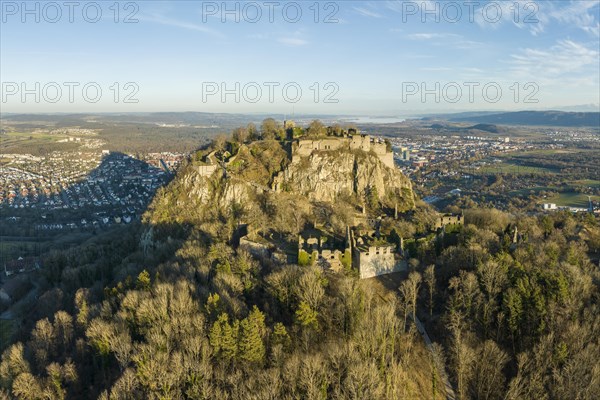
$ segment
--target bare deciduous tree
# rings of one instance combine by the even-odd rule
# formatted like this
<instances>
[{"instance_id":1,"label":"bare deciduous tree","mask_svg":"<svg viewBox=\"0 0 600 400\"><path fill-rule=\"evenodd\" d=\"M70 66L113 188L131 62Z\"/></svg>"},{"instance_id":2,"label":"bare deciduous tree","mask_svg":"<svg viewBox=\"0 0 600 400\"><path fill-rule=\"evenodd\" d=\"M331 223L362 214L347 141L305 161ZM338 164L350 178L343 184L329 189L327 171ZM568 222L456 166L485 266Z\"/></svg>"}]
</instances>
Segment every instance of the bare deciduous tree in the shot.
<instances>
[{"instance_id":1,"label":"bare deciduous tree","mask_svg":"<svg viewBox=\"0 0 600 400\"><path fill-rule=\"evenodd\" d=\"M432 315L434 304L434 298L436 286L435 269L435 265L429 265L425 270L423 275L424 281L427 287L428 295L428 303L429 313L431 317Z\"/></svg>"}]
</instances>

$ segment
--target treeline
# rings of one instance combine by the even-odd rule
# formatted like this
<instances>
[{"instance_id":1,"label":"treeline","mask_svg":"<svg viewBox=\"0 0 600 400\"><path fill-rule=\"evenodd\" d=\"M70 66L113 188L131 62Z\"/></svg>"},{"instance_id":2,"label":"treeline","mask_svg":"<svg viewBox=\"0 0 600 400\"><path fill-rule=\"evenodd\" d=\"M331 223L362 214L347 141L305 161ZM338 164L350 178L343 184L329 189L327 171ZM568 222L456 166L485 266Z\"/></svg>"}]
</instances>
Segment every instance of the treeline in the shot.
<instances>
[{"instance_id":1,"label":"treeline","mask_svg":"<svg viewBox=\"0 0 600 400\"><path fill-rule=\"evenodd\" d=\"M434 391L441 398L443 384L434 367L437 360L444 360L459 399L593 399L599 390L600 358L598 292L599 272L588 256L599 253L600 227L594 217L557 213L540 217L518 217L491 209L465 210L466 226L447 228L444 234L419 243L409 263L411 272L398 288L397 296L389 295L350 275L327 274L317 267L275 266L268 260L258 260L193 227L177 230L169 227L170 237L160 234L160 227L155 227L154 234L130 232L123 240L92 243L77 251L54 253L45 272L48 291L42 296L46 305L31 318L38 321L1 356L0 377L4 399L75 398L127 399L132 398L314 398L353 399L432 398ZM406 233L420 232L429 222L427 208L417 208L411 217L394 227ZM435 341L433 356L426 356L410 319L421 317ZM146 241L155 241L149 251Z\"/></svg>"},{"instance_id":2,"label":"treeline","mask_svg":"<svg viewBox=\"0 0 600 400\"><path fill-rule=\"evenodd\" d=\"M597 333L600 326L600 311L598 303L598 285L600 281L598 266L591 262L588 255L598 255L600 232L597 219L572 215L568 213L557 213L540 217L518 217L494 210L472 210L465 213L467 225L457 232L448 234L425 254L426 261L436 260L430 267L417 267L401 288L407 306L415 304L415 286L419 294L419 313L436 337L443 343L448 367L459 399L594 399L600 391L600 340Z\"/></svg>"},{"instance_id":3,"label":"treeline","mask_svg":"<svg viewBox=\"0 0 600 400\"><path fill-rule=\"evenodd\" d=\"M292 121L286 121L285 125L278 121L272 118L267 118L262 121L259 127L252 123L233 129L231 133L231 138L238 143L245 143L258 140L283 140L300 137L311 138L316 138L328 136L341 136L346 133L351 129L358 131L354 124L345 124L343 125L336 123L326 127L319 119L312 120L307 127L298 126ZM228 138L224 135L220 135L214 142L216 148Z\"/></svg>"}]
</instances>

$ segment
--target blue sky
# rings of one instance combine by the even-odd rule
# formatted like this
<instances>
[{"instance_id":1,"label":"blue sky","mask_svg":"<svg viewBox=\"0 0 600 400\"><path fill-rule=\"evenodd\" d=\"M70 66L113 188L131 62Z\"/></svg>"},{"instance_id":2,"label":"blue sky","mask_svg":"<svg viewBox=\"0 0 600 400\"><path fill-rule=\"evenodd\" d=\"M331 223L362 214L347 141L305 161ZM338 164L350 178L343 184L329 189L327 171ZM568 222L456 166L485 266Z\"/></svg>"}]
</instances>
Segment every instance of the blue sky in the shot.
<instances>
[{"instance_id":1,"label":"blue sky","mask_svg":"<svg viewBox=\"0 0 600 400\"><path fill-rule=\"evenodd\" d=\"M246 2L154 1L120 2L117 17L113 1L92 3L81 0L71 11L65 2L28 2L28 14L20 2L2 1L0 72L3 92L2 107L4 112L186 111L395 115L439 111L544 109L600 103L600 1L592 1L432 1L389 1L285 2ZM64 82L76 82L71 103ZM92 82L93 86L86 101L82 87ZM38 94L39 100L32 94L22 96L24 88ZM124 102L126 94L138 103ZM103 16L93 23L99 9ZM132 23L123 21L132 13ZM223 99L223 88L231 91ZM96 96L96 86L103 92Z\"/></svg>"}]
</instances>

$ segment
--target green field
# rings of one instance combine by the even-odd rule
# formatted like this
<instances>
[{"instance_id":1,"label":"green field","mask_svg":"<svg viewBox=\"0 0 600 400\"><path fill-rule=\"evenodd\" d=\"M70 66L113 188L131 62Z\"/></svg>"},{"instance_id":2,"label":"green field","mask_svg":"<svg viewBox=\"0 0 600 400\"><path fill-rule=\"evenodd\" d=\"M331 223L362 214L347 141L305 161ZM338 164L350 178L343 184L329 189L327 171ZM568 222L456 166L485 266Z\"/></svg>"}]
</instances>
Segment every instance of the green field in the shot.
<instances>
[{"instance_id":1,"label":"green field","mask_svg":"<svg viewBox=\"0 0 600 400\"><path fill-rule=\"evenodd\" d=\"M589 203L588 202L588 196L584 194L572 192L570 193L560 193L556 196L550 197L543 202L554 203L559 206L582 207L587 207ZM599 196L591 196L592 200L598 201L600 198Z\"/></svg>"},{"instance_id":2,"label":"green field","mask_svg":"<svg viewBox=\"0 0 600 400\"><path fill-rule=\"evenodd\" d=\"M568 182L569 185L574 186L591 187L596 188L600 187L600 181L597 180L593 180L587 179L585 180L580 180Z\"/></svg>"},{"instance_id":3,"label":"green field","mask_svg":"<svg viewBox=\"0 0 600 400\"><path fill-rule=\"evenodd\" d=\"M518 157L523 158L529 156L539 156L559 154L569 154L576 153L582 151L581 149L537 149L535 150L519 151L508 153L501 154L496 157L501 158L511 158Z\"/></svg>"},{"instance_id":4,"label":"green field","mask_svg":"<svg viewBox=\"0 0 600 400\"><path fill-rule=\"evenodd\" d=\"M540 167L526 166L520 165L516 163L508 161L502 161L504 162L495 163L484 166L473 172L476 174L486 175L499 173L508 174L553 174L557 172L548 168Z\"/></svg>"},{"instance_id":5,"label":"green field","mask_svg":"<svg viewBox=\"0 0 600 400\"><path fill-rule=\"evenodd\" d=\"M538 194L538 192L543 191L554 191L558 189L555 187L541 186L537 186L535 187L525 188L517 190L512 191L509 193L513 196L526 196L532 194Z\"/></svg>"},{"instance_id":6,"label":"green field","mask_svg":"<svg viewBox=\"0 0 600 400\"><path fill-rule=\"evenodd\" d=\"M25 154L29 153L35 155L45 155L49 152L57 150L67 150L76 148L78 144L73 142L61 143L57 142L70 136L59 134L38 133L18 132L8 132L0 136L0 148L2 153L8 154L12 153Z\"/></svg>"},{"instance_id":7,"label":"green field","mask_svg":"<svg viewBox=\"0 0 600 400\"><path fill-rule=\"evenodd\" d=\"M7 132L6 134L0 136L0 145L3 147L8 147L12 145L19 144L24 141L49 142L53 142L58 140L67 138L69 136L63 135L54 135L42 133L11 132Z\"/></svg>"},{"instance_id":8,"label":"green field","mask_svg":"<svg viewBox=\"0 0 600 400\"><path fill-rule=\"evenodd\" d=\"M554 203L560 206L583 207L588 207L588 195L574 191L572 192L561 192L553 196L538 201L538 203ZM549 191L558 192L560 188L552 186L538 186L536 187L526 188L509 192L513 196L527 196L531 194L537 194L542 191ZM590 186L594 187L600 185L599 181L586 180L584 181L575 181L567 182L571 187L582 186L586 187ZM592 200L598 201L600 200L600 196L591 196Z\"/></svg>"}]
</instances>

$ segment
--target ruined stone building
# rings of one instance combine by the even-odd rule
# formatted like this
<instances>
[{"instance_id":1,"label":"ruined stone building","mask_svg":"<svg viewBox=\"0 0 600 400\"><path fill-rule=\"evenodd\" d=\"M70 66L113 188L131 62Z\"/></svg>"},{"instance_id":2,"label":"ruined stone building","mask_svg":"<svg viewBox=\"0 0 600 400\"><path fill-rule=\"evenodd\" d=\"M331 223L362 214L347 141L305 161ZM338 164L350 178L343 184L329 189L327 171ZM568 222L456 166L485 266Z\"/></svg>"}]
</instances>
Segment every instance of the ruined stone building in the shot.
<instances>
[{"instance_id":1,"label":"ruined stone building","mask_svg":"<svg viewBox=\"0 0 600 400\"><path fill-rule=\"evenodd\" d=\"M207 177L211 176L218 168L218 162L215 156L216 151L213 151L204 157L204 162L197 166L198 172L200 176Z\"/></svg>"},{"instance_id":2,"label":"ruined stone building","mask_svg":"<svg viewBox=\"0 0 600 400\"><path fill-rule=\"evenodd\" d=\"M352 260L353 267L358 270L360 278L364 279L396 272L402 271L407 269L406 261L397 253L396 245L381 239L374 239L368 236L364 236L358 235L353 229L348 229L349 240L351 244Z\"/></svg>"},{"instance_id":3,"label":"ruined stone building","mask_svg":"<svg viewBox=\"0 0 600 400\"><path fill-rule=\"evenodd\" d=\"M393 152L387 150L386 143L367 135L356 134L352 136L342 137L332 137L317 139L300 139L295 141L292 146L292 163L298 162L301 158L311 155L313 151L329 151L341 149L360 150L367 152L374 152L378 157L382 163L390 168L394 168Z\"/></svg>"},{"instance_id":4,"label":"ruined stone building","mask_svg":"<svg viewBox=\"0 0 600 400\"><path fill-rule=\"evenodd\" d=\"M360 278L364 279L405 270L408 266L402 256L397 252L396 245L388 242L383 239L375 239L367 235L361 235L348 226L345 243L339 240L333 240L329 237L320 233L311 232L299 235L298 250L299 261L304 254L305 258L310 256L309 262L317 264L337 272L342 270L343 266L342 261L345 257L350 257L351 266L358 271Z\"/></svg>"},{"instance_id":5,"label":"ruined stone building","mask_svg":"<svg viewBox=\"0 0 600 400\"><path fill-rule=\"evenodd\" d=\"M329 268L334 271L339 272L343 269L342 259L346 254L350 255L350 251L342 241L336 239L331 236L325 235L320 232L311 232L299 235L298 246L298 261L302 260L303 254L311 262Z\"/></svg>"},{"instance_id":6,"label":"ruined stone building","mask_svg":"<svg viewBox=\"0 0 600 400\"><path fill-rule=\"evenodd\" d=\"M444 215L439 215L436 219L435 229L439 229L444 227L448 225L464 225L464 216L461 214L442 214Z\"/></svg>"}]
</instances>

